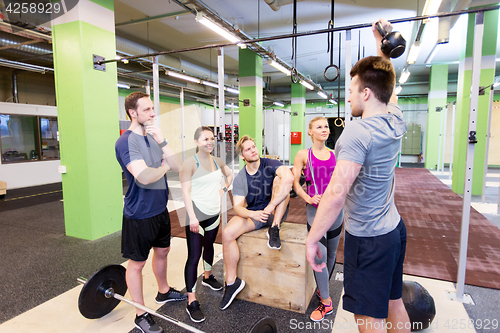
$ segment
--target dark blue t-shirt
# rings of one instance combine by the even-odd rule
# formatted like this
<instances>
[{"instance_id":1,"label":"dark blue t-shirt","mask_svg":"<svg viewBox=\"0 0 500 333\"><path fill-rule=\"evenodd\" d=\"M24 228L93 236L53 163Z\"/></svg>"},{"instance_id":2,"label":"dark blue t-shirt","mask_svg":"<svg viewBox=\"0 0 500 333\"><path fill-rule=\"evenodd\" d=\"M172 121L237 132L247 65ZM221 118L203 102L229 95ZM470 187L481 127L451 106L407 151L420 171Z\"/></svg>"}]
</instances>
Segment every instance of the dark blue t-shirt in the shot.
<instances>
[{"instance_id":1,"label":"dark blue t-shirt","mask_svg":"<svg viewBox=\"0 0 500 333\"><path fill-rule=\"evenodd\" d=\"M249 175L245 167L241 170L235 178L233 184L233 195L240 196L244 196L246 199L247 205L246 209L254 211L263 210L269 203L271 201L274 177L276 177L276 170L283 164L278 160L263 158L260 159L260 165L258 171L253 175Z\"/></svg>"},{"instance_id":2,"label":"dark blue t-shirt","mask_svg":"<svg viewBox=\"0 0 500 333\"><path fill-rule=\"evenodd\" d=\"M130 219L142 219L155 216L163 212L166 208L169 190L166 176L151 184L145 185L138 182L126 167L132 162L138 160L144 160L148 167L157 168L161 166L162 160L162 150L151 135L143 136L128 130L116 141L115 148L116 157L124 173L129 185L127 192L124 199L124 208L123 212L124 216Z\"/></svg>"}]
</instances>

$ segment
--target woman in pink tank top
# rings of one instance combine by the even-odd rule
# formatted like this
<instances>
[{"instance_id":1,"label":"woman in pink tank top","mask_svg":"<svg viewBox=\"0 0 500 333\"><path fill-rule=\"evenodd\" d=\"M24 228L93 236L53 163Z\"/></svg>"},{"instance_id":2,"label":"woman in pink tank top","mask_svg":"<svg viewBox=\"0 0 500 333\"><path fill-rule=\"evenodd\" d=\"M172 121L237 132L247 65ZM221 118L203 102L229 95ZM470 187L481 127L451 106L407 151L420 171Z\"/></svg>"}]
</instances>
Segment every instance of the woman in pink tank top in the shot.
<instances>
[{"instance_id":1,"label":"woman in pink tank top","mask_svg":"<svg viewBox=\"0 0 500 333\"><path fill-rule=\"evenodd\" d=\"M329 136L330 132L327 118L322 117L316 117L310 121L309 125L308 134L312 138L313 144L311 148L300 150L295 157L293 171L295 177L294 182L293 189L306 203L307 227L309 231L313 223L317 208L323 194L328 186L336 164L335 156L333 151L326 147L325 143ZM324 319L325 315L333 313L333 304L329 292L329 288L330 278L334 269L336 258L336 254L342 228L343 213L341 213L335 222L325 235L319 244L322 258L316 257L316 263L326 262L326 266L322 272L314 272L318 288L317 292L320 299L319 306L310 314L310 319L314 321L320 321ZM302 187L299 181L302 173L304 174L306 182L306 192Z\"/></svg>"}]
</instances>

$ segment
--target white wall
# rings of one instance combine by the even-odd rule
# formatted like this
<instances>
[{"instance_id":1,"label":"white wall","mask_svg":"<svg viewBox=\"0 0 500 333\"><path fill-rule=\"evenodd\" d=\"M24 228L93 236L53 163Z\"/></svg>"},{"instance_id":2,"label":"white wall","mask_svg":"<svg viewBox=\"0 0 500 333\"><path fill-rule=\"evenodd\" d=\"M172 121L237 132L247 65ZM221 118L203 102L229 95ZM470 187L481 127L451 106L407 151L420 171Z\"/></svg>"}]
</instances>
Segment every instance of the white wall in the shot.
<instances>
[{"instance_id":1,"label":"white wall","mask_svg":"<svg viewBox=\"0 0 500 333\"><path fill-rule=\"evenodd\" d=\"M62 182L61 174L58 173L59 160L44 161L4 164L0 161L0 180L7 182L7 188L10 189L33 186L59 182ZM19 115L47 116L57 117L57 108L53 106L32 105L28 104L4 103L0 101L0 113L4 114Z\"/></svg>"}]
</instances>

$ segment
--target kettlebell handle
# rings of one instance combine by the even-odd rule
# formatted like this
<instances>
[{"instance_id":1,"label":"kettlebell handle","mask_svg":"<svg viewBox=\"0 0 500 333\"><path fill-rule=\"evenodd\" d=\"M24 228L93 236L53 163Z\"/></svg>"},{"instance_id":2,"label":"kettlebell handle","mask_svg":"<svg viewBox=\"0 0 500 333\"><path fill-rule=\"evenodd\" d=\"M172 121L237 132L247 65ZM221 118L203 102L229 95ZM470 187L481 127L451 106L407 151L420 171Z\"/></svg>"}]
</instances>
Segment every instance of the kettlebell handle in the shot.
<instances>
[{"instance_id":1,"label":"kettlebell handle","mask_svg":"<svg viewBox=\"0 0 500 333\"><path fill-rule=\"evenodd\" d=\"M376 22L375 26L380 35L384 38L387 36L387 33L382 26L380 22Z\"/></svg>"}]
</instances>

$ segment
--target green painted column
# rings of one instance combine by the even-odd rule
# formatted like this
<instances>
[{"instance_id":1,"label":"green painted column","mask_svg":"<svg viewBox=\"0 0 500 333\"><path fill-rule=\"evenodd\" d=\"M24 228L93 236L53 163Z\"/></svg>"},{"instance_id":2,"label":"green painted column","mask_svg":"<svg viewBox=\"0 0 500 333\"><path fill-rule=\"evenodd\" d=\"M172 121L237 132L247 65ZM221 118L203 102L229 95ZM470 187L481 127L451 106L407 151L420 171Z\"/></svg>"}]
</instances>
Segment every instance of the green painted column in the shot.
<instances>
[{"instance_id":1,"label":"green painted column","mask_svg":"<svg viewBox=\"0 0 500 333\"><path fill-rule=\"evenodd\" d=\"M298 83L291 83L291 132L301 132L301 144L291 144L291 162L293 165L294 158L298 151L305 148L305 120L306 98L306 89L302 84Z\"/></svg>"},{"instance_id":2,"label":"green painted column","mask_svg":"<svg viewBox=\"0 0 500 333\"><path fill-rule=\"evenodd\" d=\"M114 145L119 135L119 117L116 63L106 63L106 71L93 70L93 53L112 60L116 55L114 25L114 0L80 0L72 10L52 22L55 77L61 156L61 165L66 167L66 172L62 178L66 235L89 240L93 240L115 232L121 229L123 202L123 193L120 168L115 157Z\"/></svg>"},{"instance_id":3,"label":"green painted column","mask_svg":"<svg viewBox=\"0 0 500 333\"><path fill-rule=\"evenodd\" d=\"M427 132L426 141L425 168L430 169L437 169L437 165L439 160L439 140L442 140L442 136L440 136L440 130L443 126L440 121L445 121L445 119L441 120L441 112L436 111L436 108L443 108L447 103L448 70L448 65L432 65L430 72L429 84L428 105Z\"/></svg>"},{"instance_id":4,"label":"green painted column","mask_svg":"<svg viewBox=\"0 0 500 333\"><path fill-rule=\"evenodd\" d=\"M475 23L475 14L469 14L466 35L466 41L462 46L460 57L457 92L456 116L452 184L452 190L459 194L463 193L465 177L466 157L468 138L468 131L472 68L473 43ZM495 57L497 45L497 39L499 27L499 14L498 10L484 12L484 32L482 44L482 51L480 81L480 86L486 86L493 83L495 75ZM490 89L486 89L485 95L479 96L477 118L477 137L478 141L475 145L472 187L472 195L481 195L484 173L484 169L489 98Z\"/></svg>"},{"instance_id":5,"label":"green painted column","mask_svg":"<svg viewBox=\"0 0 500 333\"><path fill-rule=\"evenodd\" d=\"M254 139L260 153L262 150L262 135L263 126L262 122L263 98L263 83L262 79L263 71L263 60L258 54L248 49L239 49L239 84L240 92L239 97L240 101L239 106L239 138L247 134ZM246 99L250 99L250 106L244 106L242 101ZM240 169L243 165L240 158Z\"/></svg>"}]
</instances>

